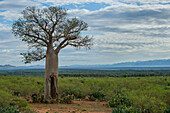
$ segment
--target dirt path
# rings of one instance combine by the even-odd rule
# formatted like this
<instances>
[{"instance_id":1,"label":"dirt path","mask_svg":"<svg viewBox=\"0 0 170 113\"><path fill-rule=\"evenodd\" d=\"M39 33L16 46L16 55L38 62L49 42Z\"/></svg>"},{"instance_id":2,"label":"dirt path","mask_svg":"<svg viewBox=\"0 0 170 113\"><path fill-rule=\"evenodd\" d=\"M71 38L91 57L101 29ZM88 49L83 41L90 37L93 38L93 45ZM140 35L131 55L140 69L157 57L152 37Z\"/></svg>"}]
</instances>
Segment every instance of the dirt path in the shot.
<instances>
[{"instance_id":1,"label":"dirt path","mask_svg":"<svg viewBox=\"0 0 170 113\"><path fill-rule=\"evenodd\" d=\"M107 104L106 102L102 102L86 101L74 101L74 103L72 104L42 104L36 103L28 104L32 107L30 108L37 113L47 113L45 112L52 113L111 113L113 109L108 107L107 108Z\"/></svg>"}]
</instances>

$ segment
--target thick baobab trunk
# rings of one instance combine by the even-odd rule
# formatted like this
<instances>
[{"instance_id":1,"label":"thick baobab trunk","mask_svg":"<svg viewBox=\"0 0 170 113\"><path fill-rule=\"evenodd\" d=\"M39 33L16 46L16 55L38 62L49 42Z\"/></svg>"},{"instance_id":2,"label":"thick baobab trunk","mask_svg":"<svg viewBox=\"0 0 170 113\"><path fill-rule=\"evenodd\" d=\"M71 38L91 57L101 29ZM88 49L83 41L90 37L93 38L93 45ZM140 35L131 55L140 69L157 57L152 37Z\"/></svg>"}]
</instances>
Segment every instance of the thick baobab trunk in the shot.
<instances>
[{"instance_id":1,"label":"thick baobab trunk","mask_svg":"<svg viewBox=\"0 0 170 113\"><path fill-rule=\"evenodd\" d=\"M58 54L56 54L53 48L48 48L47 50L46 57L46 61L45 76L45 90L44 88L45 95L45 99L56 99L57 103L58 101Z\"/></svg>"}]
</instances>

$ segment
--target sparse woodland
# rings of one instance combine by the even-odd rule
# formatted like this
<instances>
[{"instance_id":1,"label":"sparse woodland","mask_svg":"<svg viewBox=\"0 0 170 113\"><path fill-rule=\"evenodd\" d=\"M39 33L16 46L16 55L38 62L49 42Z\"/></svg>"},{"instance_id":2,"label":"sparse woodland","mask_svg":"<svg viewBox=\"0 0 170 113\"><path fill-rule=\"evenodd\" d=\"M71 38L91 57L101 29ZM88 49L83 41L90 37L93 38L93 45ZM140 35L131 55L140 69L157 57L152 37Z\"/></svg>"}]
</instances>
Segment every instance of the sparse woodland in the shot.
<instances>
[{"instance_id":1,"label":"sparse woodland","mask_svg":"<svg viewBox=\"0 0 170 113\"><path fill-rule=\"evenodd\" d=\"M81 100L90 101L107 102L107 107L112 108L114 113L118 113L115 111L123 111L139 113L145 112L158 113L164 113L162 112L169 113L170 99L169 97L170 93L170 76L164 77L103 77L99 78L91 77L59 77L59 80L60 104L73 104L74 106L73 100ZM44 77L14 76L0 76L0 106L1 106L0 110L2 111L2 108L11 107L11 109L23 111L31 112L32 109L28 106L28 103L40 103L49 104L54 102L52 101L47 101L42 97L44 90ZM86 110L88 111L88 107Z\"/></svg>"}]
</instances>

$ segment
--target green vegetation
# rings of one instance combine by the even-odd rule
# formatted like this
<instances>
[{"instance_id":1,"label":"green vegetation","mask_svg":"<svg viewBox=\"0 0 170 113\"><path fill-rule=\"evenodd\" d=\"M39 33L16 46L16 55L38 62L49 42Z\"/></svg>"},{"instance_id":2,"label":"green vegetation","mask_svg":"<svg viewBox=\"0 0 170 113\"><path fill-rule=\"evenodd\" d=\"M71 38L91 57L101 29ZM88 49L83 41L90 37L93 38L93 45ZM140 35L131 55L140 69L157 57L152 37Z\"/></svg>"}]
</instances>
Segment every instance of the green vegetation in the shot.
<instances>
[{"instance_id":1,"label":"green vegetation","mask_svg":"<svg viewBox=\"0 0 170 113\"><path fill-rule=\"evenodd\" d=\"M124 94L120 91L115 91L115 92L111 99L108 103L109 106L112 107L118 108L120 106L128 107L132 106L132 103L131 102L127 96L127 95Z\"/></svg>"},{"instance_id":2,"label":"green vegetation","mask_svg":"<svg viewBox=\"0 0 170 113\"><path fill-rule=\"evenodd\" d=\"M139 70L96 70L80 69L60 69L59 71L59 75L61 78L68 77L126 77L142 77L159 76L170 76L170 70ZM0 71L0 76L44 76L45 74L45 70L41 69L30 69L25 70L22 70Z\"/></svg>"},{"instance_id":3,"label":"green vegetation","mask_svg":"<svg viewBox=\"0 0 170 113\"><path fill-rule=\"evenodd\" d=\"M88 111L85 109L81 110L84 111Z\"/></svg>"},{"instance_id":4,"label":"green vegetation","mask_svg":"<svg viewBox=\"0 0 170 113\"><path fill-rule=\"evenodd\" d=\"M98 101L107 101L109 107L114 107L113 113L118 113L115 111L127 111L127 113L132 112L138 113L143 112L152 112L156 113L165 112L169 112L170 104L170 77L169 76L165 77L102 77L98 78L92 77L59 77L59 83L60 103L66 103L71 104L73 99L89 100ZM18 110L28 110L29 108L27 104L29 102L35 102L54 103L43 99L44 77L35 77L13 76L0 76L0 107L6 109L10 106L14 106ZM36 97L34 101L33 97ZM21 97L24 98L25 99L21 99Z\"/></svg>"},{"instance_id":5,"label":"green vegetation","mask_svg":"<svg viewBox=\"0 0 170 113\"><path fill-rule=\"evenodd\" d=\"M0 113L21 113L21 111L14 107L1 108L0 106Z\"/></svg>"}]
</instances>

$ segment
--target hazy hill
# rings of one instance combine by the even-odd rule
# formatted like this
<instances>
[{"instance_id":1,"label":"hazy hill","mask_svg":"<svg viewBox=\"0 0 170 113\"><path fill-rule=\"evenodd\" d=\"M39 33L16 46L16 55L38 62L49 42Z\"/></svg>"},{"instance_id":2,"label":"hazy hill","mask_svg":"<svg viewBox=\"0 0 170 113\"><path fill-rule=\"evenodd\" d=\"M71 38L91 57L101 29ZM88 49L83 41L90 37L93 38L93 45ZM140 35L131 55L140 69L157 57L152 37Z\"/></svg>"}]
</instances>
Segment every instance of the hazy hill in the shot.
<instances>
[{"instance_id":1,"label":"hazy hill","mask_svg":"<svg viewBox=\"0 0 170 113\"><path fill-rule=\"evenodd\" d=\"M67 69L74 68L81 69L79 68L86 69L95 69L95 68L97 69L117 67L170 67L170 59L165 59L167 60L154 60L144 61L128 62L118 63L114 64L98 65L78 65L64 66L58 67L61 69ZM0 70L15 70L20 69L18 70L23 69L45 69L45 66L41 65L29 66L14 66L7 64L9 65L0 65Z\"/></svg>"},{"instance_id":2,"label":"hazy hill","mask_svg":"<svg viewBox=\"0 0 170 113\"><path fill-rule=\"evenodd\" d=\"M15 66L14 66L7 64L9 65L0 65L0 69L12 69L17 67Z\"/></svg>"},{"instance_id":3,"label":"hazy hill","mask_svg":"<svg viewBox=\"0 0 170 113\"><path fill-rule=\"evenodd\" d=\"M166 59L168 60L155 60L143 61L131 62L127 62L114 64L111 66L170 66L170 59Z\"/></svg>"}]
</instances>

